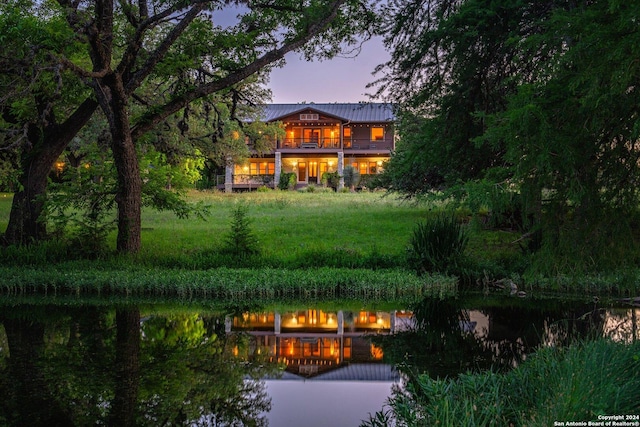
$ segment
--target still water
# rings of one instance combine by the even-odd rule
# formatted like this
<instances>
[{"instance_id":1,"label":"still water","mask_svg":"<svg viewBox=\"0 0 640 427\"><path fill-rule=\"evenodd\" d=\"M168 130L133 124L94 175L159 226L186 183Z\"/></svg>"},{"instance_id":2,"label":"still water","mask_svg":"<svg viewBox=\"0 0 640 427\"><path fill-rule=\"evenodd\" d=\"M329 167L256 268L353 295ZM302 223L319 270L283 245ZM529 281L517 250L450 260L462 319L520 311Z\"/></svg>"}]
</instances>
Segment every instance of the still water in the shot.
<instances>
[{"instance_id":1,"label":"still water","mask_svg":"<svg viewBox=\"0 0 640 427\"><path fill-rule=\"evenodd\" d=\"M541 346L563 346L575 339L605 336L624 341L639 340L639 308L592 301L564 301L470 296L447 300L427 299L407 308L389 302L359 306L357 301L340 305L325 303L301 303L277 309L206 303L167 301L142 302L118 301L0 301L0 426L171 425L263 426L358 426L368 415L381 410L393 387L401 387L405 374L426 373L434 377L452 376L468 370L511 369Z\"/></svg>"}]
</instances>

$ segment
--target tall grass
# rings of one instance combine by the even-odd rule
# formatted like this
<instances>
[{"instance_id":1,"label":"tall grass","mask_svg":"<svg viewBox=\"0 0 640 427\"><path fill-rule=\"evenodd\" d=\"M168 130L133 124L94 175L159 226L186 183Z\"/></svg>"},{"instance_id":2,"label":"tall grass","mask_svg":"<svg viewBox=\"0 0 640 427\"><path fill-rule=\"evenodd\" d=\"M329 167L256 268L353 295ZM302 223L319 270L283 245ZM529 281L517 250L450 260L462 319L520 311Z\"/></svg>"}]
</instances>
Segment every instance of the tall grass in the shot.
<instances>
[{"instance_id":1,"label":"tall grass","mask_svg":"<svg viewBox=\"0 0 640 427\"><path fill-rule=\"evenodd\" d=\"M409 253L409 264L420 273L439 271L444 272L459 270L463 261L465 249L468 242L468 234L454 214L447 212L443 212L430 217L416 225L410 240Z\"/></svg>"},{"instance_id":2,"label":"tall grass","mask_svg":"<svg viewBox=\"0 0 640 427\"><path fill-rule=\"evenodd\" d=\"M237 269L223 268L197 271L138 268L111 270L84 269L81 263L71 268L42 268L27 270L15 275L15 269L0 267L0 277L4 278L0 286L0 293L19 296L37 293L49 295L88 295L167 296L183 298L203 298L233 300L258 300L262 302L294 298L317 299L332 299L339 298L413 301L427 296L454 296L457 286L455 278L434 275L420 278L405 270L380 270L319 268L315 269Z\"/></svg>"},{"instance_id":3,"label":"tall grass","mask_svg":"<svg viewBox=\"0 0 640 427\"><path fill-rule=\"evenodd\" d=\"M363 426L420 425L465 426L552 426L556 422L579 422L598 421L598 415L640 414L640 342L627 345L602 339L595 341L575 344L567 348L545 348L538 351L520 366L505 374L489 372L480 374L466 374L454 379L432 379L423 375L410 382L407 391L397 391L389 402L388 408L371 417Z\"/></svg>"}]
</instances>

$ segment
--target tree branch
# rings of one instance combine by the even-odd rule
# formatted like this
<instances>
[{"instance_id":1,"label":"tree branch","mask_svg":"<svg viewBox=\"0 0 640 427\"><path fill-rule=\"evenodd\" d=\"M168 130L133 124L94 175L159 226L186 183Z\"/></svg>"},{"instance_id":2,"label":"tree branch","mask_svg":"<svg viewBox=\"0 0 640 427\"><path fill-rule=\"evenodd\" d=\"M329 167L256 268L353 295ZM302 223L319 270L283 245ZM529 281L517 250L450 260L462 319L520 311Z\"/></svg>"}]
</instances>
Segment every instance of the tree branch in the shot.
<instances>
[{"instance_id":1,"label":"tree branch","mask_svg":"<svg viewBox=\"0 0 640 427\"><path fill-rule=\"evenodd\" d=\"M346 0L335 0L331 5L328 12L324 17L308 27L305 33L281 46L280 48L269 51L246 66L220 79L200 86L175 98L152 112L144 114L132 130L132 137L136 140L159 123L191 102L232 86L244 80L269 65L283 58L286 53L298 49L327 28L336 17L340 7Z\"/></svg>"},{"instance_id":2,"label":"tree branch","mask_svg":"<svg viewBox=\"0 0 640 427\"><path fill-rule=\"evenodd\" d=\"M189 10L185 16L170 32L151 55L143 66L127 80L125 90L130 93L134 91L148 75L152 72L155 67L164 57L173 44L207 5L203 2L198 2ZM140 47L140 43L132 43L125 56L117 68L117 73L125 73L132 66L138 51ZM136 36L139 34L137 30Z\"/></svg>"}]
</instances>

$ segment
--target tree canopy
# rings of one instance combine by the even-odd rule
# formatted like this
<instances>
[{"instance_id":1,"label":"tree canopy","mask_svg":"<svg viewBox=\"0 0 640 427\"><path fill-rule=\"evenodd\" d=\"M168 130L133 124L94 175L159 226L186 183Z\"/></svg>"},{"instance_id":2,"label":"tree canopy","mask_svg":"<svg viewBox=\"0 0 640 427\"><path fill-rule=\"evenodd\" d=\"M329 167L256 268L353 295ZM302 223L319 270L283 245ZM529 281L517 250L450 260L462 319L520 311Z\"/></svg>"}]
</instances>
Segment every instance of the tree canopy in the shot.
<instances>
[{"instance_id":1,"label":"tree canopy","mask_svg":"<svg viewBox=\"0 0 640 427\"><path fill-rule=\"evenodd\" d=\"M378 82L381 92L386 91L404 108L400 125L402 140L387 167L385 181L391 190L409 197L429 196L443 189L460 200L477 200L480 190L489 209L501 209L499 200L509 199L510 208L518 213L520 229L529 235L541 232L543 246L553 258L573 259L565 267L598 268L626 262L625 251L633 244L630 231L638 210L637 180L640 176L638 164L638 45L638 4L606 0L572 1L427 1L391 2L388 14L386 44L394 52L390 61L378 70L385 73Z\"/></svg>"},{"instance_id":2,"label":"tree canopy","mask_svg":"<svg viewBox=\"0 0 640 427\"><path fill-rule=\"evenodd\" d=\"M309 58L329 58L369 35L374 21L371 3L351 0L337 0L330 2L269 2L194 0L188 2L145 0L135 2L107 0L51 0L35 4L26 0L21 0L7 4L6 11L26 10L21 20L32 14L34 23L59 26L59 32L70 41L54 48L37 45L52 68L74 80L74 85L60 85L59 92L67 95L81 93L68 107L82 113L82 120L72 120L75 125L53 143L47 142L47 137L60 135L54 132L47 133L46 120L38 122L39 144L46 148L56 147L46 156L28 146L28 156L39 163L37 185L27 181L34 175L32 161L22 165L25 194L13 200L21 202L12 216L6 237L9 243L23 243L32 238L38 240L44 233L23 232L36 226L22 221L25 212L32 211L33 223L37 222L42 208L33 210L33 204L46 190L46 176L56 158L89 119L98 104L105 117L110 135L110 146L117 174L118 237L117 249L122 252L136 252L140 246L140 212L142 188L139 162L139 142L161 124L173 119L182 133L187 129L186 110L195 102L209 102L201 108L204 113L213 106L223 103L229 106L226 118L232 120L248 112L242 105L254 105L265 100L250 82L259 83L271 67L281 64L286 53L297 50ZM11 49L30 51L34 46L29 37L17 37ZM246 127L244 134L254 134L253 143L264 143L257 128ZM19 99L9 105L3 103L3 115L11 114L23 100ZM35 108L27 103L31 115L39 117ZM30 75L28 68L20 68L20 74ZM225 140L224 132L215 132L220 140ZM76 48L69 53L67 45ZM33 82L27 78L25 87ZM182 111L184 118L175 117ZM27 67L33 62L27 57Z\"/></svg>"}]
</instances>

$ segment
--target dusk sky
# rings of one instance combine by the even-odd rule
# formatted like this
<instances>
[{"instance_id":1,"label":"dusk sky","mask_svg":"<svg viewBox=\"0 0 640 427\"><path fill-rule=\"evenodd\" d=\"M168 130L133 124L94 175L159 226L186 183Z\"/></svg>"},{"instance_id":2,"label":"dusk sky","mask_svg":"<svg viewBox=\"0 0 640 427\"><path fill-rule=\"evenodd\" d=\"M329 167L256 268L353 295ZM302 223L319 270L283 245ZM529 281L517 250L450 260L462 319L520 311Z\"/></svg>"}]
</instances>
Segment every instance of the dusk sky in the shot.
<instances>
[{"instance_id":1,"label":"dusk sky","mask_svg":"<svg viewBox=\"0 0 640 427\"><path fill-rule=\"evenodd\" d=\"M296 53L291 53L285 56L287 63L284 67L274 70L271 74L269 86L273 93L272 103L297 103L304 102L325 103L370 101L366 94L374 91L365 87L376 78L372 74L376 66L386 61L389 56L386 52L380 38L364 42L360 55L354 58L335 58L329 61L307 62Z\"/></svg>"}]
</instances>

